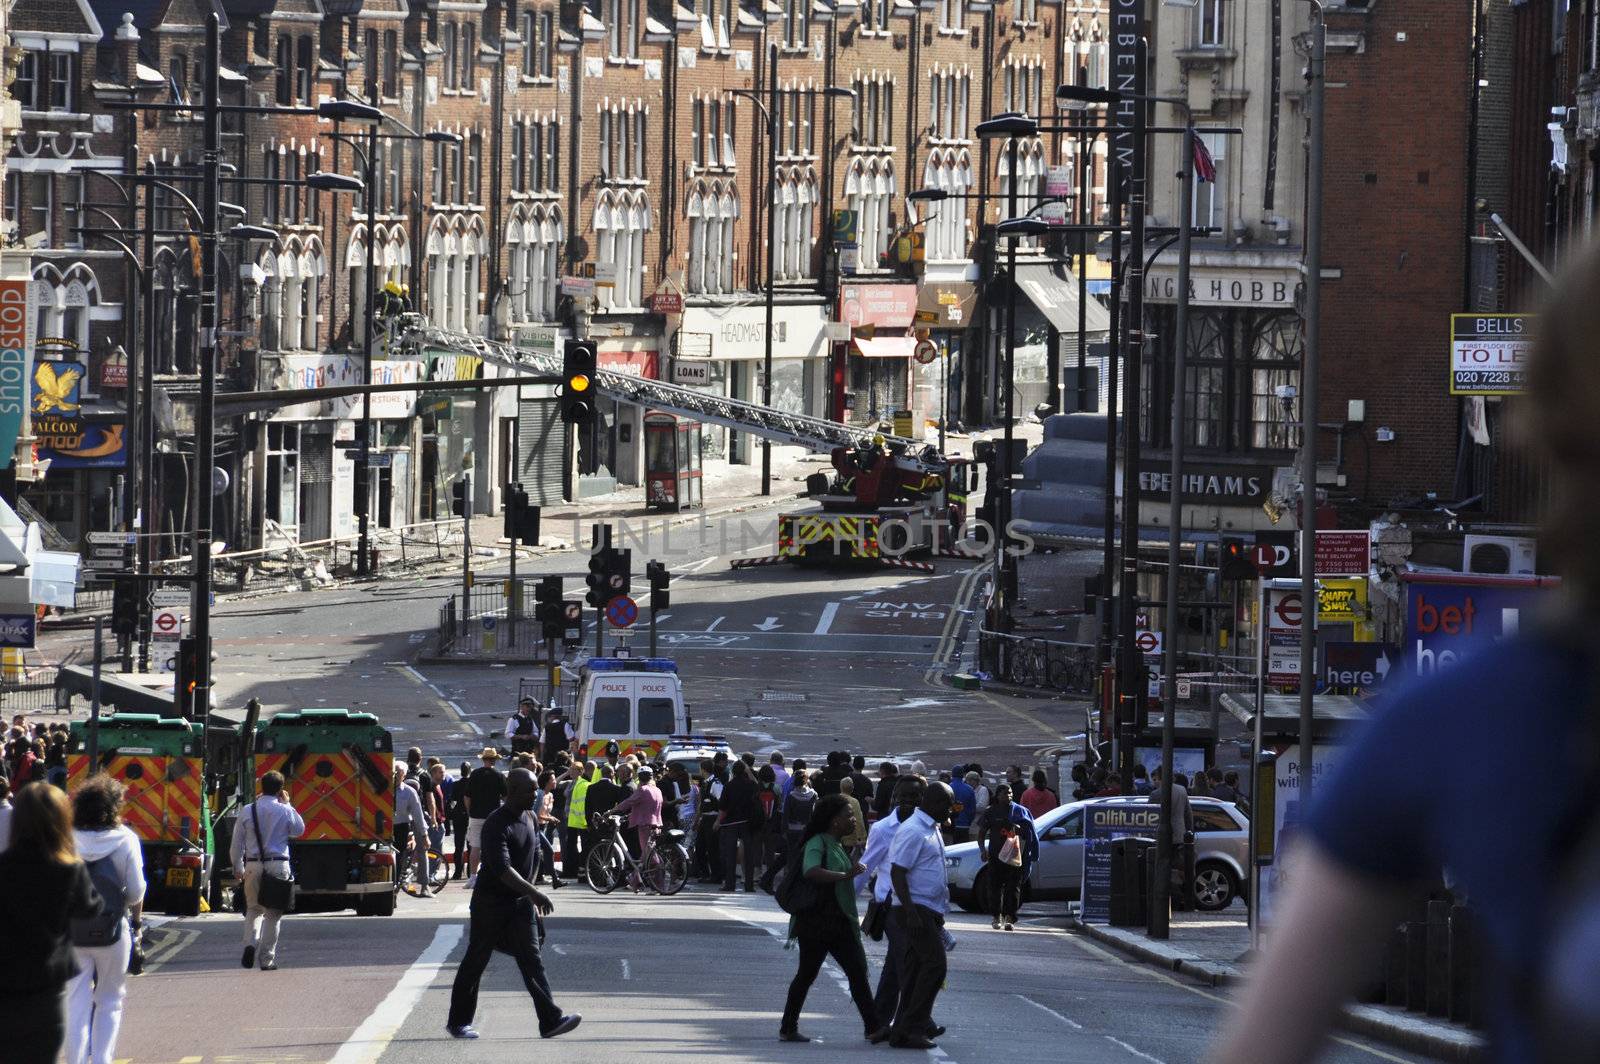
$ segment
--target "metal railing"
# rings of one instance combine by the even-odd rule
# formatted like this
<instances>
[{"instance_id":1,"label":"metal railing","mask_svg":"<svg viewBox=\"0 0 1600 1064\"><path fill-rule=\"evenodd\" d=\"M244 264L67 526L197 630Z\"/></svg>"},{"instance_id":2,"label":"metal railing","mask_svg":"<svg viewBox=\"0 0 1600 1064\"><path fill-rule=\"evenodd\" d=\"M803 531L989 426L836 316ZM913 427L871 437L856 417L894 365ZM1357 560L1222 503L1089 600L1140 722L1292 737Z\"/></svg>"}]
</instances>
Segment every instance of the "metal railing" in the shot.
<instances>
[{"instance_id":1,"label":"metal railing","mask_svg":"<svg viewBox=\"0 0 1600 1064\"><path fill-rule=\"evenodd\" d=\"M858 444L864 433L864 428L777 409L668 383L602 370L593 374L597 390L613 399L770 439L819 451ZM532 374L561 374L563 367L557 356L471 335L455 333L424 324L413 326L402 342L416 349L432 348L472 354L494 364ZM912 448L920 447L923 441L886 435L886 442Z\"/></svg>"},{"instance_id":2,"label":"metal railing","mask_svg":"<svg viewBox=\"0 0 1600 1064\"><path fill-rule=\"evenodd\" d=\"M58 706L55 693L57 666L48 664L25 665L0 671L0 709L8 722L11 716L18 713L36 715L45 712L62 712L64 707Z\"/></svg>"},{"instance_id":3,"label":"metal railing","mask_svg":"<svg viewBox=\"0 0 1600 1064\"><path fill-rule=\"evenodd\" d=\"M1000 633L980 628L979 656L980 668L1002 682L1085 696L1094 695L1100 671L1095 645L1056 640L1042 637Z\"/></svg>"},{"instance_id":4,"label":"metal railing","mask_svg":"<svg viewBox=\"0 0 1600 1064\"><path fill-rule=\"evenodd\" d=\"M437 634L438 654L482 658L543 656L545 647L541 624L531 615L533 582L518 580L518 594L509 599L506 592L509 581L498 580L492 583L478 584L465 593L458 591L440 605Z\"/></svg>"}]
</instances>

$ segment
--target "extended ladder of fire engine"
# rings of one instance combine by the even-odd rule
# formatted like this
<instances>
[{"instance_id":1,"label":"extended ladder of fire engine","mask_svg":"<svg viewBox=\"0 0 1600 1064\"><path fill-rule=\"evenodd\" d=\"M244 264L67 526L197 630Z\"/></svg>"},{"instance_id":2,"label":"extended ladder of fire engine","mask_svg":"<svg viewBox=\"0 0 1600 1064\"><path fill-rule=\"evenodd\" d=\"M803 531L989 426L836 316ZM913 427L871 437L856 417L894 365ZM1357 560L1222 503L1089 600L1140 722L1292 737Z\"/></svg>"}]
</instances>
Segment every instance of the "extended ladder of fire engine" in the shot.
<instances>
[{"instance_id":1,"label":"extended ladder of fire engine","mask_svg":"<svg viewBox=\"0 0 1600 1064\"><path fill-rule=\"evenodd\" d=\"M870 430L825 419L781 411L766 406L677 385L600 369L593 377L597 392L617 401L747 433L779 443L805 447L814 452L828 452L834 448L855 446ZM400 342L415 351L438 350L479 357L490 363L524 373L561 375L563 369L561 357L506 343L418 324L411 327ZM920 448L920 441L885 435L886 443Z\"/></svg>"}]
</instances>

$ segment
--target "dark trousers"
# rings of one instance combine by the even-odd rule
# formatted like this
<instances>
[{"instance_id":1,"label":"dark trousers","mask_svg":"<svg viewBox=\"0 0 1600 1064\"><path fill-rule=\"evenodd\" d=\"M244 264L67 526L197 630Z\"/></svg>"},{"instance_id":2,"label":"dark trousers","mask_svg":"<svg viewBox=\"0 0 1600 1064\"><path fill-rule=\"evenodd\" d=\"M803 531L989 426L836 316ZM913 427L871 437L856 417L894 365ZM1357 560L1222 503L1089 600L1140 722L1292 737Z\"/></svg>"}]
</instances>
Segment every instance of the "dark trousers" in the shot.
<instances>
[{"instance_id":1,"label":"dark trousers","mask_svg":"<svg viewBox=\"0 0 1600 1064\"><path fill-rule=\"evenodd\" d=\"M892 908L884 921L886 952L874 1001L877 1014L883 1025L892 1025L896 1016L901 996L901 984L898 957L904 946L904 933L903 929Z\"/></svg>"},{"instance_id":2,"label":"dark trousers","mask_svg":"<svg viewBox=\"0 0 1600 1064\"><path fill-rule=\"evenodd\" d=\"M695 872L699 878L720 878L722 864L717 843L718 830L715 826L715 816L700 816L695 838L694 857Z\"/></svg>"},{"instance_id":3,"label":"dark trousers","mask_svg":"<svg viewBox=\"0 0 1600 1064\"><path fill-rule=\"evenodd\" d=\"M466 858L466 839L468 823L468 817L463 815L451 819L451 827L454 839L454 863L453 878L462 880L465 876Z\"/></svg>"},{"instance_id":4,"label":"dark trousers","mask_svg":"<svg viewBox=\"0 0 1600 1064\"><path fill-rule=\"evenodd\" d=\"M515 960L534 1005L541 1032L551 1030L562 1018L561 1010L555 1005L542 963L536 936L535 914L531 901L524 899L510 904L473 904L470 911L469 944L456 974L452 990L448 1024L454 1028L470 1024L475 1013L481 978L493 953L497 951L509 954Z\"/></svg>"},{"instance_id":5,"label":"dark trousers","mask_svg":"<svg viewBox=\"0 0 1600 1064\"><path fill-rule=\"evenodd\" d=\"M988 865L995 906L994 915L1003 920L1015 921L1020 905L1020 888L1023 870L1021 866L1013 866L998 860L991 860Z\"/></svg>"},{"instance_id":6,"label":"dark trousers","mask_svg":"<svg viewBox=\"0 0 1600 1064\"><path fill-rule=\"evenodd\" d=\"M575 879L581 877L585 850L584 844L585 830L568 825L563 827L562 846L562 874L564 878Z\"/></svg>"},{"instance_id":7,"label":"dark trousers","mask_svg":"<svg viewBox=\"0 0 1600 1064\"><path fill-rule=\"evenodd\" d=\"M5 1060L17 1064L55 1064L63 1046L65 1037L64 993L62 987L49 991L25 994L0 994L0 1030L3 1034Z\"/></svg>"},{"instance_id":8,"label":"dark trousers","mask_svg":"<svg viewBox=\"0 0 1600 1064\"><path fill-rule=\"evenodd\" d=\"M918 905L922 919L920 928L913 928L905 922L905 908L897 907L891 912L890 921L900 921L902 936L901 948L897 957L901 987L901 999L894 1023L895 1034L901 1036L921 1036L932 1026L932 1007L945 978L947 965L946 953L940 932L943 925L943 915Z\"/></svg>"},{"instance_id":9,"label":"dark trousers","mask_svg":"<svg viewBox=\"0 0 1600 1064\"><path fill-rule=\"evenodd\" d=\"M867 961L861 942L848 921L841 915L797 921L796 929L799 952L798 970L790 985L780 1027L781 1031L795 1031L808 992L816 978L826 957L831 956L846 976L852 998L858 1010L866 1033L873 1033L879 1025L867 975Z\"/></svg>"},{"instance_id":10,"label":"dark trousers","mask_svg":"<svg viewBox=\"0 0 1600 1064\"><path fill-rule=\"evenodd\" d=\"M747 893L756 890L757 841L753 825L747 822L738 824L724 824L719 831L719 842L724 890L731 890L735 888L738 870L738 859L737 848L741 841L744 845L744 882Z\"/></svg>"}]
</instances>

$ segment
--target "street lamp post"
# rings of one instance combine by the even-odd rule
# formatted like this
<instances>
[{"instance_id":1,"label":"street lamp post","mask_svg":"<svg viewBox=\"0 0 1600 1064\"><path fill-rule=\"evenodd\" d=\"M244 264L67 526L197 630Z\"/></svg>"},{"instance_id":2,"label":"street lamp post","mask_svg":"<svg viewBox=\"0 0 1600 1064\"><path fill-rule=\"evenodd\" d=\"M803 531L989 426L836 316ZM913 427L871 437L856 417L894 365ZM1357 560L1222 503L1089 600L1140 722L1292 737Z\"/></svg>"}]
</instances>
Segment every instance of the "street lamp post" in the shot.
<instances>
[{"instance_id":1,"label":"street lamp post","mask_svg":"<svg viewBox=\"0 0 1600 1064\"><path fill-rule=\"evenodd\" d=\"M776 237L775 214L777 170L777 143L779 132L777 121L778 78L777 73L778 47L775 42L768 52L766 101L761 90L731 90L731 94L748 99L760 110L766 129L768 156L766 199L765 308L764 373L762 389L762 405L771 408L774 352L775 286L775 249ZM762 438L762 496L771 495L771 441ZM836 87L798 91L799 96L822 96L826 98L854 98L854 90Z\"/></svg>"},{"instance_id":2,"label":"street lamp post","mask_svg":"<svg viewBox=\"0 0 1600 1064\"><path fill-rule=\"evenodd\" d=\"M1311 45L1307 78L1308 157L1305 244L1304 357L1302 371L1301 418L1302 422L1300 548L1302 614L1299 697L1299 800L1301 809L1309 808L1314 785L1313 734L1316 624L1315 531L1316 526L1318 383L1320 352L1320 305L1323 211L1323 171L1326 29L1321 2L1312 0Z\"/></svg>"}]
</instances>

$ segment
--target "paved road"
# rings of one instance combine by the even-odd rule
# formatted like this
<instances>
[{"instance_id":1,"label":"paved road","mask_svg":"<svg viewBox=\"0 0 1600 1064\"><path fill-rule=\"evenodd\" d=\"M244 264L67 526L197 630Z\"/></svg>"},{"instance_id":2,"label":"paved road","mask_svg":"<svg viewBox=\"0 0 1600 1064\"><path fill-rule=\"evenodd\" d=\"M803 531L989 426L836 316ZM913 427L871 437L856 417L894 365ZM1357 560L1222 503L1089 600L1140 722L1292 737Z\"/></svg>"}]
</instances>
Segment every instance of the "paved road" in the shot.
<instances>
[{"instance_id":1,"label":"paved road","mask_svg":"<svg viewBox=\"0 0 1600 1064\"><path fill-rule=\"evenodd\" d=\"M697 729L725 732L741 747L814 756L836 748L919 757L938 767L976 759L990 765L1031 760L1082 730L1082 714L1063 703L950 690L935 681L958 662L987 570L964 559L938 559L933 574L894 569L777 567L732 571L729 559L773 550L772 518L789 501L746 514L619 530L618 543L634 548L635 592L644 596L643 562L661 556L673 570L672 607L659 618L660 652L678 658ZM441 602L459 590L459 574L405 576L368 585L221 602L214 611L217 705L236 705L258 697L267 710L337 705L377 711L402 747L414 744L457 760L497 733L515 700L518 677L543 671L532 665L428 665L415 662L436 629ZM581 597L588 555L568 550L523 562L518 575L561 574L569 597ZM478 558L480 580L505 572L504 558ZM52 636L52 657L84 635ZM648 642L642 633L628 640L642 652Z\"/></svg>"},{"instance_id":2,"label":"paved road","mask_svg":"<svg viewBox=\"0 0 1600 1064\"><path fill-rule=\"evenodd\" d=\"M161 959L132 984L118 1057L127 1064L254 1064L490 1062L561 1058L573 1062L623 1062L683 1058L741 1061L814 1061L898 1054L864 1044L837 971L827 966L810 996L801 1028L822 1040L821 1046L777 1043L778 1012L797 956L780 948L785 919L768 897L687 891L674 899L627 896L598 897L579 887L559 891L546 958L561 1006L585 1014L582 1027L553 1047L541 1043L528 999L508 958L496 957L486 978L477 1021L484 1037L470 1046L448 1039L442 1030L453 973L464 949L465 895L454 889L428 902L403 898L399 915L389 920L338 915L294 917L286 923L278 973L243 972L238 966L237 918L214 915L168 924ZM957 913L950 922L959 942L936 1016L951 1029L932 1058L968 1064L1004 1059L1120 1064L1183 1064L1197 1060L1227 1012L1225 993L1187 984L1149 967L1125 962L1082 938L1027 920L1015 933L993 932L983 920ZM1424 1059L1344 1035L1326 1059L1346 1064ZM869 943L874 980L883 947Z\"/></svg>"}]
</instances>

